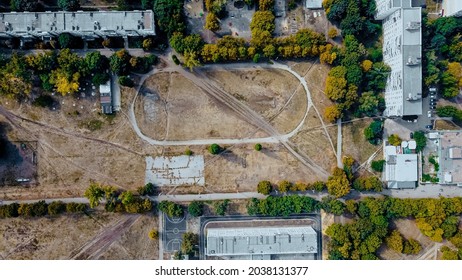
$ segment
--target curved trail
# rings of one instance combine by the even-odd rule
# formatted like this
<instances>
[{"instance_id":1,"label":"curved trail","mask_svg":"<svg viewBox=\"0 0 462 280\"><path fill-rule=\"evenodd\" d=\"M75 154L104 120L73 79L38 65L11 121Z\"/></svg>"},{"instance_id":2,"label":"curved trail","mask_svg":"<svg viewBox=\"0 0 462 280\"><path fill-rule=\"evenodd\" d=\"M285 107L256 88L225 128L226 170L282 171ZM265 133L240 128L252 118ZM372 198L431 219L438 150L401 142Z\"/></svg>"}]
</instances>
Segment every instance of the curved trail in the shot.
<instances>
[{"instance_id":1,"label":"curved trail","mask_svg":"<svg viewBox=\"0 0 462 280\"><path fill-rule=\"evenodd\" d=\"M168 68L161 70L156 69L142 76L137 88L137 92L129 108L129 120L138 136L147 142L153 145L203 145L215 143L222 144L256 143L263 142L281 143L292 155L322 178L327 178L330 174L307 156L300 153L294 144L289 141L289 138L296 134L303 125L312 103L310 94L305 79L287 66L279 64L274 64L267 68L283 69L291 73L299 79L300 83L304 86L307 97L308 105L304 117L297 127L289 133L282 135L261 116L247 106L225 91L218 85L207 77L202 70L196 69L195 73L188 72L183 67ZM255 127L267 133L271 137L262 138L224 139L201 139L182 141L156 140L149 137L142 133L137 123L134 110L137 97L142 86L147 78L153 74L164 71L175 70L203 90L209 95L219 102L233 110L239 116ZM240 63L238 67L244 67ZM233 67L231 64L226 67ZM332 148L335 152L332 142ZM327 137L330 139L327 133Z\"/></svg>"}]
</instances>

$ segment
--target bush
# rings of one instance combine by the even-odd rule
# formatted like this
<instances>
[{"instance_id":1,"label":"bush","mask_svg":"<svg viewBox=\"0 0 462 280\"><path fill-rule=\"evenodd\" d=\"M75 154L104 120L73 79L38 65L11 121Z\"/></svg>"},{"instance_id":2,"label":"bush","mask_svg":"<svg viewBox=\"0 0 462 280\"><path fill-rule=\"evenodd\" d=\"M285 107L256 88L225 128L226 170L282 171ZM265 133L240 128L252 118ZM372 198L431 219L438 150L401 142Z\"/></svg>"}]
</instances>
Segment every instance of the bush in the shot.
<instances>
[{"instance_id":1,"label":"bush","mask_svg":"<svg viewBox=\"0 0 462 280\"><path fill-rule=\"evenodd\" d=\"M166 214L170 217L182 217L184 213L184 211L181 205L175 203L170 201L161 201L158 206L159 210L165 213Z\"/></svg>"},{"instance_id":2,"label":"bush","mask_svg":"<svg viewBox=\"0 0 462 280\"><path fill-rule=\"evenodd\" d=\"M35 99L32 103L32 105L42 107L46 107L50 108L53 106L54 100L50 95L41 95Z\"/></svg>"},{"instance_id":3,"label":"bush","mask_svg":"<svg viewBox=\"0 0 462 280\"><path fill-rule=\"evenodd\" d=\"M380 160L376 161L372 161L371 163L371 167L374 171L379 172L383 172L384 167L385 163L385 160Z\"/></svg>"},{"instance_id":4,"label":"bush","mask_svg":"<svg viewBox=\"0 0 462 280\"><path fill-rule=\"evenodd\" d=\"M153 195L155 191L155 185L149 182L145 186L139 187L137 191L138 191L139 195L143 196L148 195Z\"/></svg>"},{"instance_id":5,"label":"bush","mask_svg":"<svg viewBox=\"0 0 462 280\"><path fill-rule=\"evenodd\" d=\"M208 151L212 154L214 155L219 154L222 150L222 148L217 144L212 144L212 145L208 147Z\"/></svg>"},{"instance_id":6,"label":"bush","mask_svg":"<svg viewBox=\"0 0 462 280\"><path fill-rule=\"evenodd\" d=\"M62 213L66 211L66 205L61 201L52 201L48 206L48 214L51 215L57 215Z\"/></svg>"},{"instance_id":7,"label":"bush","mask_svg":"<svg viewBox=\"0 0 462 280\"><path fill-rule=\"evenodd\" d=\"M214 206L215 210L215 213L218 215L223 216L225 215L228 208L229 202L231 202L227 199L220 201L215 202Z\"/></svg>"},{"instance_id":8,"label":"bush","mask_svg":"<svg viewBox=\"0 0 462 280\"><path fill-rule=\"evenodd\" d=\"M204 206L203 202L197 201L193 201L189 204L188 209L188 211L190 215L194 217L198 217L203 215L203 206Z\"/></svg>"},{"instance_id":9,"label":"bush","mask_svg":"<svg viewBox=\"0 0 462 280\"><path fill-rule=\"evenodd\" d=\"M172 55L172 59L176 65L180 65L180 62L176 55Z\"/></svg>"},{"instance_id":10,"label":"bush","mask_svg":"<svg viewBox=\"0 0 462 280\"><path fill-rule=\"evenodd\" d=\"M284 180L284 181L279 182L279 186L278 187L280 192L285 193L292 189L292 183L288 181Z\"/></svg>"},{"instance_id":11,"label":"bush","mask_svg":"<svg viewBox=\"0 0 462 280\"><path fill-rule=\"evenodd\" d=\"M153 42L151 38L146 38L148 39L144 39L142 43L142 47L144 51L149 51L151 50L153 46Z\"/></svg>"},{"instance_id":12,"label":"bush","mask_svg":"<svg viewBox=\"0 0 462 280\"><path fill-rule=\"evenodd\" d=\"M261 181L260 183L259 181L257 188L257 192L262 194L265 195L269 195L272 191L272 186L270 182L268 181Z\"/></svg>"},{"instance_id":13,"label":"bush","mask_svg":"<svg viewBox=\"0 0 462 280\"><path fill-rule=\"evenodd\" d=\"M75 203L71 202L66 204L66 212L71 213L77 213L86 211L87 207L87 205L83 203Z\"/></svg>"},{"instance_id":14,"label":"bush","mask_svg":"<svg viewBox=\"0 0 462 280\"><path fill-rule=\"evenodd\" d=\"M194 155L193 154L193 153L190 149L186 149L184 154L188 156Z\"/></svg>"},{"instance_id":15,"label":"bush","mask_svg":"<svg viewBox=\"0 0 462 280\"><path fill-rule=\"evenodd\" d=\"M128 87L133 87L134 85L134 84L133 80L126 76L120 76L118 80L120 85Z\"/></svg>"},{"instance_id":16,"label":"bush","mask_svg":"<svg viewBox=\"0 0 462 280\"><path fill-rule=\"evenodd\" d=\"M256 143L258 144L255 144L254 149L257 151L261 151L262 149L262 145L260 143Z\"/></svg>"},{"instance_id":17,"label":"bush","mask_svg":"<svg viewBox=\"0 0 462 280\"><path fill-rule=\"evenodd\" d=\"M338 36L338 32L336 28L332 27L331 27L328 32L329 39L330 38L332 39Z\"/></svg>"},{"instance_id":18,"label":"bush","mask_svg":"<svg viewBox=\"0 0 462 280\"><path fill-rule=\"evenodd\" d=\"M108 81L110 77L108 73L95 73L93 77L92 78L92 83L96 86L100 86L98 85L104 84Z\"/></svg>"},{"instance_id":19,"label":"bush","mask_svg":"<svg viewBox=\"0 0 462 280\"><path fill-rule=\"evenodd\" d=\"M159 236L159 234L157 230L156 229L152 229L149 233L149 235L148 233L150 239L153 240L157 240Z\"/></svg>"}]
</instances>

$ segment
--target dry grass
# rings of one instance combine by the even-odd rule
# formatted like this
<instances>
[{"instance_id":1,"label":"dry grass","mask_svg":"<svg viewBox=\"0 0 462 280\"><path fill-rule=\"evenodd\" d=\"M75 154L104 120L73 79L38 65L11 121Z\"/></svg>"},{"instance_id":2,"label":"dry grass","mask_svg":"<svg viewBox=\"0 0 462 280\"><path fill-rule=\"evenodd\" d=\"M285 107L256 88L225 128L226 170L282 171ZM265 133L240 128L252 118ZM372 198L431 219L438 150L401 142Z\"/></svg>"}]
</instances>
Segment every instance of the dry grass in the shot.
<instances>
[{"instance_id":1,"label":"dry grass","mask_svg":"<svg viewBox=\"0 0 462 280\"><path fill-rule=\"evenodd\" d=\"M371 144L365 139L363 132L366 127L371 123L371 120L360 120L348 123L342 125L342 133L343 137L342 141L343 143L342 147L344 155L350 155L360 163L362 163L368 159L379 147Z\"/></svg>"},{"instance_id":2,"label":"dry grass","mask_svg":"<svg viewBox=\"0 0 462 280\"><path fill-rule=\"evenodd\" d=\"M108 225L120 218L120 214L115 214L100 212L94 212L90 217L83 215L62 215L58 217L36 218L32 219L14 218L0 220L0 230L2 238L0 238L0 251L3 258L8 259L67 259L72 251L78 248L91 239Z\"/></svg>"},{"instance_id":3,"label":"dry grass","mask_svg":"<svg viewBox=\"0 0 462 280\"><path fill-rule=\"evenodd\" d=\"M205 155L205 167L206 187L209 191L218 192L236 192L255 191L259 181L266 180L277 182L282 180L297 181L314 181L318 178L314 175L287 151L282 145L268 144L264 144L262 151L258 152L254 150L253 145L241 145L232 147L231 152L216 156L210 155Z\"/></svg>"},{"instance_id":4,"label":"dry grass","mask_svg":"<svg viewBox=\"0 0 462 280\"><path fill-rule=\"evenodd\" d=\"M312 100L314 104L323 118L324 122L328 123L323 115L325 108L334 104L333 102L328 99L324 92L325 82L327 75L330 70L330 66L322 64L317 64L311 68L311 69L305 77L308 87L310 91Z\"/></svg>"},{"instance_id":5,"label":"dry grass","mask_svg":"<svg viewBox=\"0 0 462 280\"><path fill-rule=\"evenodd\" d=\"M144 259L154 260L158 259L158 255L159 251L158 247L160 240L151 240L148 236L149 231L158 227L158 219L157 215L142 215L120 238L120 239L113 243L104 254L102 254L98 259L125 260L146 260Z\"/></svg>"},{"instance_id":6,"label":"dry grass","mask_svg":"<svg viewBox=\"0 0 462 280\"><path fill-rule=\"evenodd\" d=\"M436 120L435 123L435 129L438 130L460 130L461 128L454 123L450 121L446 120Z\"/></svg>"}]
</instances>

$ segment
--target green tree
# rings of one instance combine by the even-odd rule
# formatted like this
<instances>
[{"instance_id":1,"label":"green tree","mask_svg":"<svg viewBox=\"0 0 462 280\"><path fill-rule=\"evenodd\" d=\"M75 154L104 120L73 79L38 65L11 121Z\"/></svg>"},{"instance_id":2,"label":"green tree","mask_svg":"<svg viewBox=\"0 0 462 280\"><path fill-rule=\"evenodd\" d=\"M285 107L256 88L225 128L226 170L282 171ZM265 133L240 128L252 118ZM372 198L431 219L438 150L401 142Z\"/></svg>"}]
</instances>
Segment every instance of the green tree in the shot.
<instances>
[{"instance_id":1,"label":"green tree","mask_svg":"<svg viewBox=\"0 0 462 280\"><path fill-rule=\"evenodd\" d=\"M201 65L197 53L193 51L185 51L184 56L184 65L190 69L190 71L193 71L193 68Z\"/></svg>"},{"instance_id":2,"label":"green tree","mask_svg":"<svg viewBox=\"0 0 462 280\"><path fill-rule=\"evenodd\" d=\"M130 66L129 62L131 57L129 53L124 49L118 51L111 55L109 59L109 63L111 71L117 75L124 75L128 73L130 68Z\"/></svg>"},{"instance_id":3,"label":"green tree","mask_svg":"<svg viewBox=\"0 0 462 280\"><path fill-rule=\"evenodd\" d=\"M118 198L120 198L119 199L123 205L128 205L134 202L135 198L132 192L130 191L125 191L121 193Z\"/></svg>"},{"instance_id":4,"label":"green tree","mask_svg":"<svg viewBox=\"0 0 462 280\"><path fill-rule=\"evenodd\" d=\"M220 30L220 22L218 18L215 13L211 12L207 14L206 21L204 28L209 30L213 32Z\"/></svg>"},{"instance_id":5,"label":"green tree","mask_svg":"<svg viewBox=\"0 0 462 280\"><path fill-rule=\"evenodd\" d=\"M155 13L158 25L161 31L165 32L170 37L174 32L178 32L182 33L186 28L183 18L183 10L184 0L155 0L154 3L154 13Z\"/></svg>"},{"instance_id":6,"label":"green tree","mask_svg":"<svg viewBox=\"0 0 462 280\"><path fill-rule=\"evenodd\" d=\"M134 83L132 79L126 76L119 76L118 81L121 86L132 87L134 86Z\"/></svg>"},{"instance_id":7,"label":"green tree","mask_svg":"<svg viewBox=\"0 0 462 280\"><path fill-rule=\"evenodd\" d=\"M350 192L350 184L345 172L341 169L339 168L335 168L332 176L329 176L329 177L326 183L327 189L329 194L332 195L337 198L342 197L346 195Z\"/></svg>"},{"instance_id":8,"label":"green tree","mask_svg":"<svg viewBox=\"0 0 462 280\"><path fill-rule=\"evenodd\" d=\"M197 252L199 241L199 236L196 234L191 232L187 232L183 234L182 239L183 241L181 247L181 252L186 255L193 255L196 250Z\"/></svg>"},{"instance_id":9,"label":"green tree","mask_svg":"<svg viewBox=\"0 0 462 280\"><path fill-rule=\"evenodd\" d=\"M376 145L380 142L382 135L383 128L382 123L381 121L374 120L364 131L364 134L367 140L372 144Z\"/></svg>"},{"instance_id":10,"label":"green tree","mask_svg":"<svg viewBox=\"0 0 462 280\"><path fill-rule=\"evenodd\" d=\"M57 215L62 213L66 211L66 205L61 201L52 201L48 206L48 214L51 215Z\"/></svg>"},{"instance_id":11,"label":"green tree","mask_svg":"<svg viewBox=\"0 0 462 280\"><path fill-rule=\"evenodd\" d=\"M384 167L385 163L385 160L379 160L375 161L372 161L371 163L371 167L374 171L379 172L383 172Z\"/></svg>"},{"instance_id":12,"label":"green tree","mask_svg":"<svg viewBox=\"0 0 462 280\"><path fill-rule=\"evenodd\" d=\"M416 152L418 152L422 151L425 147L426 145L427 139L424 132L420 131L416 131L418 132L414 132L414 139L416 142Z\"/></svg>"},{"instance_id":13,"label":"green tree","mask_svg":"<svg viewBox=\"0 0 462 280\"><path fill-rule=\"evenodd\" d=\"M256 11L253 16L250 24L250 28L252 32L252 37L257 30L262 31L267 31L270 33L274 32L275 27L275 23L274 22L275 18L274 14L270 11Z\"/></svg>"},{"instance_id":14,"label":"green tree","mask_svg":"<svg viewBox=\"0 0 462 280\"><path fill-rule=\"evenodd\" d=\"M274 0L259 0L259 10L264 11L272 11L274 8Z\"/></svg>"},{"instance_id":15,"label":"green tree","mask_svg":"<svg viewBox=\"0 0 462 280\"><path fill-rule=\"evenodd\" d=\"M22 11L27 11L32 12L37 10L38 6L38 1L28 0L10 0L10 6L13 11L24 12Z\"/></svg>"},{"instance_id":16,"label":"green tree","mask_svg":"<svg viewBox=\"0 0 462 280\"><path fill-rule=\"evenodd\" d=\"M80 7L80 1L78 0L58 0L58 4L59 8L63 9L65 11L75 11L79 9Z\"/></svg>"},{"instance_id":17,"label":"green tree","mask_svg":"<svg viewBox=\"0 0 462 280\"><path fill-rule=\"evenodd\" d=\"M104 196L104 192L101 186L101 185L95 183L91 183L89 187L85 192L84 195L89 201L91 209L92 208L94 208L99 205L100 201L102 200Z\"/></svg>"},{"instance_id":18,"label":"green tree","mask_svg":"<svg viewBox=\"0 0 462 280\"><path fill-rule=\"evenodd\" d=\"M272 186L270 182L268 181L260 181L258 184L257 188L257 192L262 194L265 195L269 195L272 191Z\"/></svg>"},{"instance_id":19,"label":"green tree","mask_svg":"<svg viewBox=\"0 0 462 280\"><path fill-rule=\"evenodd\" d=\"M380 100L380 96L375 95L373 92L364 92L359 99L359 108L358 108L360 112L361 113L367 116L373 116L377 114L379 109Z\"/></svg>"},{"instance_id":20,"label":"green tree","mask_svg":"<svg viewBox=\"0 0 462 280\"><path fill-rule=\"evenodd\" d=\"M292 187L293 184L290 182L286 180L279 182L278 187L278 188L281 193L285 193L289 191Z\"/></svg>"},{"instance_id":21,"label":"green tree","mask_svg":"<svg viewBox=\"0 0 462 280\"><path fill-rule=\"evenodd\" d=\"M225 215L229 205L230 200L226 199L221 201L216 201L214 204L214 209L216 214L222 216L224 216Z\"/></svg>"},{"instance_id":22,"label":"green tree","mask_svg":"<svg viewBox=\"0 0 462 280\"><path fill-rule=\"evenodd\" d=\"M262 145L260 143L256 143L258 144L255 144L254 149L257 151L261 151L262 149Z\"/></svg>"},{"instance_id":23,"label":"green tree","mask_svg":"<svg viewBox=\"0 0 462 280\"><path fill-rule=\"evenodd\" d=\"M109 68L109 61L107 57L103 55L98 51L94 51L86 54L85 59L84 58L85 67L88 73L101 74L101 72L106 72Z\"/></svg>"},{"instance_id":24,"label":"green tree","mask_svg":"<svg viewBox=\"0 0 462 280\"><path fill-rule=\"evenodd\" d=\"M159 210L165 213L166 214L170 217L182 217L184 213L184 211L181 205L175 203L170 201L161 201L158 206Z\"/></svg>"},{"instance_id":25,"label":"green tree","mask_svg":"<svg viewBox=\"0 0 462 280\"><path fill-rule=\"evenodd\" d=\"M204 205L203 202L197 201L193 201L189 204L188 209L188 211L190 215L194 217L198 217L203 215L203 209Z\"/></svg>"},{"instance_id":26,"label":"green tree","mask_svg":"<svg viewBox=\"0 0 462 280\"><path fill-rule=\"evenodd\" d=\"M393 230L390 235L386 238L386 243L389 248L399 253L402 253L403 251L403 238L399 231L395 230Z\"/></svg>"},{"instance_id":27,"label":"green tree","mask_svg":"<svg viewBox=\"0 0 462 280\"><path fill-rule=\"evenodd\" d=\"M403 251L403 253L406 254L411 255L415 255L419 254L422 249L422 247L419 242L414 239L404 240Z\"/></svg>"},{"instance_id":28,"label":"green tree","mask_svg":"<svg viewBox=\"0 0 462 280\"><path fill-rule=\"evenodd\" d=\"M388 138L389 145L390 144L394 146L398 146L401 145L402 140L399 136L395 134L391 134Z\"/></svg>"},{"instance_id":29,"label":"green tree","mask_svg":"<svg viewBox=\"0 0 462 280\"><path fill-rule=\"evenodd\" d=\"M222 148L217 144L212 144L212 145L208 147L209 152L214 155L219 154L222 150Z\"/></svg>"}]
</instances>

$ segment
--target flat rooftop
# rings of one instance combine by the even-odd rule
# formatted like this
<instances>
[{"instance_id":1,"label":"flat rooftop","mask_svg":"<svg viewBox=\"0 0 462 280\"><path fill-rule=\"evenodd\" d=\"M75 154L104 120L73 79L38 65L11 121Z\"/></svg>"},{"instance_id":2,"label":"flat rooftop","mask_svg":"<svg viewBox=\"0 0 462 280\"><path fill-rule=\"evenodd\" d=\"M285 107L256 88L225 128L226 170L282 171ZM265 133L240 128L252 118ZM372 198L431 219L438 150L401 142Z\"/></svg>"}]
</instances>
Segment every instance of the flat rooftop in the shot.
<instances>
[{"instance_id":1,"label":"flat rooftop","mask_svg":"<svg viewBox=\"0 0 462 280\"><path fill-rule=\"evenodd\" d=\"M462 184L462 160L460 152L462 148L462 131L444 131L440 133L439 146L438 157L439 155L440 171L439 175L440 179L440 182L444 184Z\"/></svg>"},{"instance_id":2,"label":"flat rooftop","mask_svg":"<svg viewBox=\"0 0 462 280\"><path fill-rule=\"evenodd\" d=\"M289 254L311 253L313 254L317 253L317 234L311 226L293 227L270 227L226 228L212 228L207 230L207 236L206 255L211 256L256 255Z\"/></svg>"},{"instance_id":3,"label":"flat rooftop","mask_svg":"<svg viewBox=\"0 0 462 280\"><path fill-rule=\"evenodd\" d=\"M460 0L443 0L442 4L443 14L445 16L451 16L455 14L460 13L462 10L462 1Z\"/></svg>"},{"instance_id":4,"label":"flat rooftop","mask_svg":"<svg viewBox=\"0 0 462 280\"><path fill-rule=\"evenodd\" d=\"M110 36L126 35L131 36L155 35L154 15L152 11L79 11L75 12L58 11L54 12L42 12L0 13L0 35L7 36L40 35L53 35L65 32L83 36L87 33L90 35L94 34Z\"/></svg>"},{"instance_id":5,"label":"flat rooftop","mask_svg":"<svg viewBox=\"0 0 462 280\"><path fill-rule=\"evenodd\" d=\"M418 179L418 163L417 154L404 154L404 149L398 145L398 147L392 146L386 146L384 150L384 154L386 162L385 169L385 180L390 183L391 182L416 182ZM409 184L400 184L403 186L407 186Z\"/></svg>"}]
</instances>

